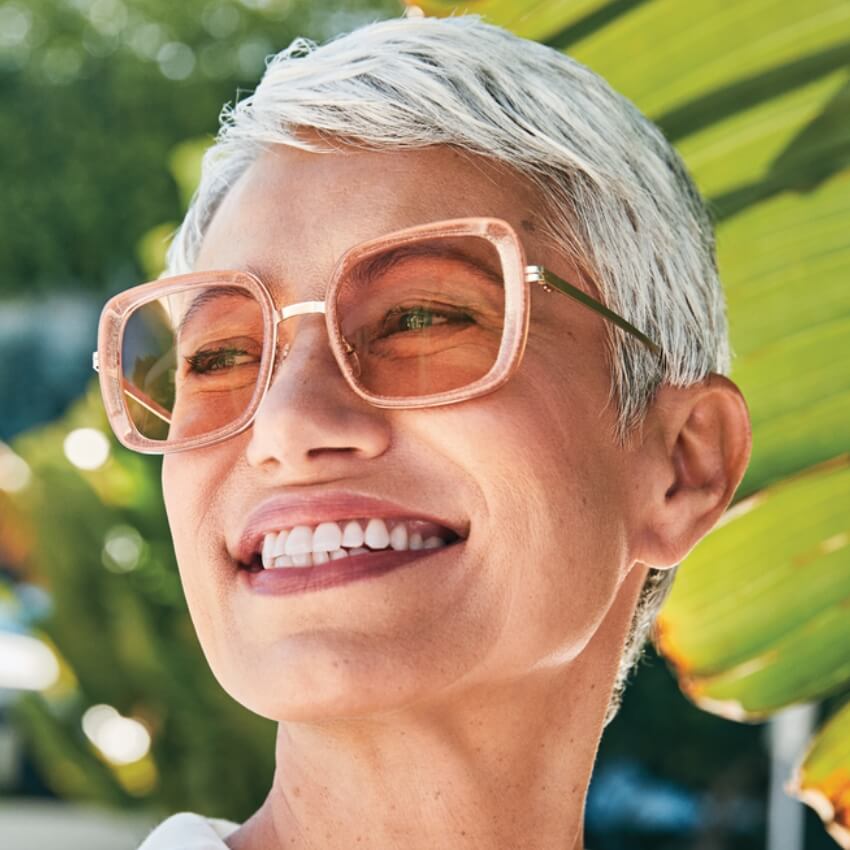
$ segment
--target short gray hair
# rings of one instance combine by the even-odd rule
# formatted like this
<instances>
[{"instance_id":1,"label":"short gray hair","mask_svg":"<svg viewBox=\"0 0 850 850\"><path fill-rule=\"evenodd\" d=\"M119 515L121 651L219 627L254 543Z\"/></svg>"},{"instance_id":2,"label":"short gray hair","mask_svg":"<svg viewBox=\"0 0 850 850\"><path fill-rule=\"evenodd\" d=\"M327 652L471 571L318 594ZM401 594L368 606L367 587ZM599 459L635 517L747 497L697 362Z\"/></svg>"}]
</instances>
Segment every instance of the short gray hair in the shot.
<instances>
[{"instance_id":1,"label":"short gray hair","mask_svg":"<svg viewBox=\"0 0 850 850\"><path fill-rule=\"evenodd\" d=\"M623 447L640 426L661 382L683 387L701 381L711 372L728 374L731 360L723 294L717 274L713 226L704 204L681 159L657 127L594 72L564 54L482 21L476 14L444 18L399 18L369 24L320 46L302 37L270 59L255 93L222 111L219 135L203 159L201 183L168 251L166 275L191 271L210 218L229 188L263 150L277 143L321 153L338 149L321 143L321 135L371 150L402 150L443 144L505 164L539 190L545 228L541 236L586 270L606 304L662 345L666 355L661 363L629 335L605 322L611 373L610 401L616 404L615 442ZM657 614L670 589L678 565L667 569L650 568L638 601L605 719L607 725L618 711L629 673L639 663ZM320 131L308 140L300 128Z\"/></svg>"}]
</instances>

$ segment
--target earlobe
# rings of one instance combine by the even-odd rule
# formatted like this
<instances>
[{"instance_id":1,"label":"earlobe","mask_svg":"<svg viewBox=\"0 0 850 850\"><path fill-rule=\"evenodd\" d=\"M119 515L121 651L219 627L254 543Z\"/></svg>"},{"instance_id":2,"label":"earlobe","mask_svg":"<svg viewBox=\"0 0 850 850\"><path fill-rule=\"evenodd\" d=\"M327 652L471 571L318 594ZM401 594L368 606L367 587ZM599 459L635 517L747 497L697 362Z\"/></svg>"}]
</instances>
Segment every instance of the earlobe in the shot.
<instances>
[{"instance_id":1,"label":"earlobe","mask_svg":"<svg viewBox=\"0 0 850 850\"><path fill-rule=\"evenodd\" d=\"M643 524L636 560L657 568L671 567L681 562L702 537L712 529L728 506L746 470L750 458L752 435L748 408L739 388L726 377L713 373L697 385L681 388L666 385L660 388L649 415L655 420L653 429L644 432L653 435L643 445L651 483L649 487L650 498L644 503Z\"/></svg>"}]
</instances>

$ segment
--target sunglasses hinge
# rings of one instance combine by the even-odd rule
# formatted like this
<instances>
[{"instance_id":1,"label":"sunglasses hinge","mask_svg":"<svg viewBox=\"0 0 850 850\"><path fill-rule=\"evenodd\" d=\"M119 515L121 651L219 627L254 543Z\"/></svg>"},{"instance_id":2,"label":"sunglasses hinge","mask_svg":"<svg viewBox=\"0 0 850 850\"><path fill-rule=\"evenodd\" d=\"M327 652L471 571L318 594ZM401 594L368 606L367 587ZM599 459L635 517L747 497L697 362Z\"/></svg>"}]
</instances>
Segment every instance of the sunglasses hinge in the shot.
<instances>
[{"instance_id":1,"label":"sunglasses hinge","mask_svg":"<svg viewBox=\"0 0 850 850\"><path fill-rule=\"evenodd\" d=\"M525 270L525 279L527 283L537 283L547 292L552 292L553 288L547 281L545 275L545 271L543 267L538 265L528 265Z\"/></svg>"}]
</instances>

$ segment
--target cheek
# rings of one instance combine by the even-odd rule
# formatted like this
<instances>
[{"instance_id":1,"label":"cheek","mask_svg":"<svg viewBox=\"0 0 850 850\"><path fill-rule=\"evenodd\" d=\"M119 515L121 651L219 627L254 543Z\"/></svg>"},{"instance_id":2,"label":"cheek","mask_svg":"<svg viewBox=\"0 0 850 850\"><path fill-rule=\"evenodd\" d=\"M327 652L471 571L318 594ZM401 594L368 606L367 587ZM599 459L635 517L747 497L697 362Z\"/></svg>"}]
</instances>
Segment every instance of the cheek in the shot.
<instances>
[{"instance_id":1,"label":"cheek","mask_svg":"<svg viewBox=\"0 0 850 850\"><path fill-rule=\"evenodd\" d=\"M561 633L582 646L590 637L616 595L627 550L627 483L630 475L625 454L613 442L615 407L608 403L608 374L602 356L591 357L588 352L574 354L569 363L533 356L528 359L527 403L535 405L539 442L536 464L545 506L539 517L540 544L550 555L540 563L548 603L543 607L548 617L540 621L553 637Z\"/></svg>"},{"instance_id":2,"label":"cheek","mask_svg":"<svg viewBox=\"0 0 850 850\"><path fill-rule=\"evenodd\" d=\"M182 585L191 612L197 608L192 598L196 596L194 579L199 571L197 567L203 557L199 549L204 538L201 528L202 518L208 508L202 500L209 490L197 476L203 472L190 456L173 455L163 458L162 479L164 501Z\"/></svg>"},{"instance_id":3,"label":"cheek","mask_svg":"<svg viewBox=\"0 0 850 850\"><path fill-rule=\"evenodd\" d=\"M210 525L210 519L222 515L218 507L223 501L228 474L233 468L232 448L223 443L224 448L212 447L182 454L168 455L163 458L162 481L164 502L184 592L194 619L196 609L209 609L209 597L223 578L221 538Z\"/></svg>"},{"instance_id":4,"label":"cheek","mask_svg":"<svg viewBox=\"0 0 850 850\"><path fill-rule=\"evenodd\" d=\"M182 463L178 455L167 455L163 458L162 469L162 484L163 498L172 538L176 549L178 549L184 536L188 533L187 522L187 509L191 509L192 501L192 492L195 488L190 485L190 479L188 475L181 473Z\"/></svg>"},{"instance_id":5,"label":"cheek","mask_svg":"<svg viewBox=\"0 0 850 850\"><path fill-rule=\"evenodd\" d=\"M204 512L203 495L209 493L209 489L201 477L205 471L189 454L183 455L167 455L163 458L162 477L163 497L173 540L177 549L184 549L187 542L196 539L197 535L199 517Z\"/></svg>"},{"instance_id":6,"label":"cheek","mask_svg":"<svg viewBox=\"0 0 850 850\"><path fill-rule=\"evenodd\" d=\"M211 531L210 519L221 515L219 506L224 500L227 472L233 469L233 462L219 446L183 454L167 455L163 460L162 481L164 499L183 591L192 623L207 662L215 673L226 662L230 653L228 645L236 634L225 601L232 568L230 560L224 560L219 536Z\"/></svg>"},{"instance_id":7,"label":"cheek","mask_svg":"<svg viewBox=\"0 0 850 850\"><path fill-rule=\"evenodd\" d=\"M486 549L488 582L498 588L502 626L501 658L519 669L555 653L561 660L574 657L592 636L616 594L626 541L623 504L625 464L609 437L611 422L605 404L607 387L597 386L579 398L580 376L573 370L544 368L532 352L512 380L497 392L441 413L439 428L423 419L422 433L475 484L484 512L473 519L479 547Z\"/></svg>"},{"instance_id":8,"label":"cheek","mask_svg":"<svg viewBox=\"0 0 850 850\"><path fill-rule=\"evenodd\" d=\"M162 473L163 496L175 545L185 546L186 541L194 541L203 537L201 529L205 517L210 514L214 515L217 505L225 502L224 493L233 486L234 472L244 454L246 439L244 435L240 435L216 446L168 455L163 458ZM211 537L208 528L205 536Z\"/></svg>"}]
</instances>

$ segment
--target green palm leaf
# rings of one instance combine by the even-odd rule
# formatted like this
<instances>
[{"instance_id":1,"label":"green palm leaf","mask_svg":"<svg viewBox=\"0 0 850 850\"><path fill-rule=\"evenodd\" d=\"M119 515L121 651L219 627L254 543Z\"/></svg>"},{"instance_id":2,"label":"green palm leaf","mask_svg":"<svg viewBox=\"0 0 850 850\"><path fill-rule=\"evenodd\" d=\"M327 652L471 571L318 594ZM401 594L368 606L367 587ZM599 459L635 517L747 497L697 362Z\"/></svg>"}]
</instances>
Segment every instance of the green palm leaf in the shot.
<instances>
[{"instance_id":1,"label":"green palm leaf","mask_svg":"<svg viewBox=\"0 0 850 850\"><path fill-rule=\"evenodd\" d=\"M847 701L822 728L786 787L814 808L826 823L829 832L839 845L846 847L850 841L850 832L848 828L850 804L850 726L850 701Z\"/></svg>"}]
</instances>

